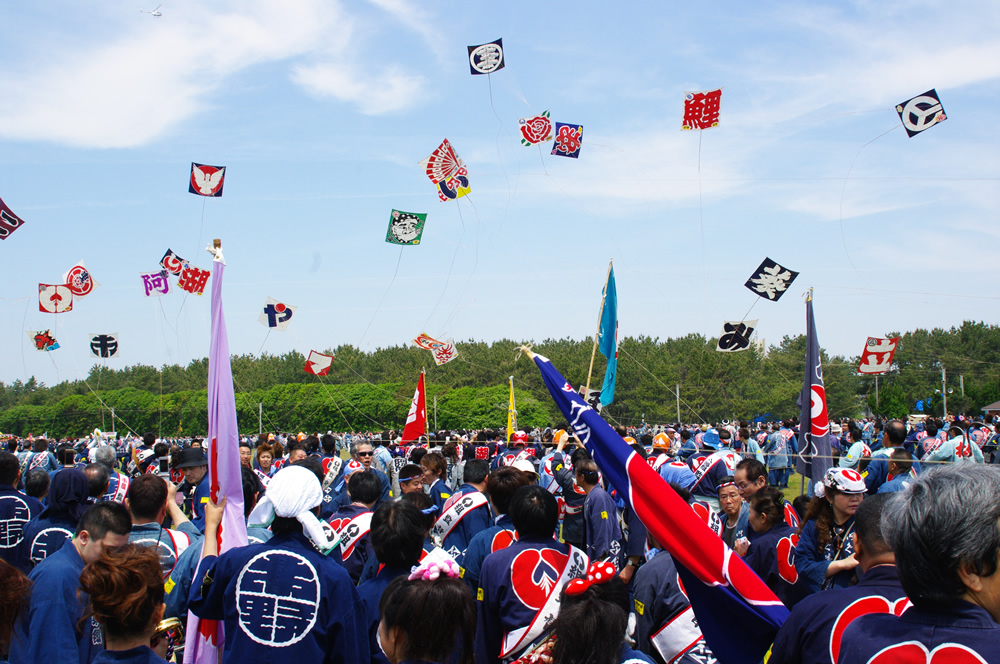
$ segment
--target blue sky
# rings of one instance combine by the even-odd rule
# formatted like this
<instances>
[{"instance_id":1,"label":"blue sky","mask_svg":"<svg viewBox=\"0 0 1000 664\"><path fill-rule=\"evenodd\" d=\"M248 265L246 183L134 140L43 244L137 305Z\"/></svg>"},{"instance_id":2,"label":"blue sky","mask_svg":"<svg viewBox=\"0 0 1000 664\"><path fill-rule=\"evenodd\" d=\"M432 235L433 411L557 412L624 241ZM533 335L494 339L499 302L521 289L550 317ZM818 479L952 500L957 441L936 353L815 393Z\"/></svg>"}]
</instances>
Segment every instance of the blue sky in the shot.
<instances>
[{"instance_id":1,"label":"blue sky","mask_svg":"<svg viewBox=\"0 0 1000 664\"><path fill-rule=\"evenodd\" d=\"M206 243L221 236L228 262L224 300L233 353L303 351L351 344L367 349L407 343L420 332L463 340L581 338L593 334L608 258L615 259L621 336L718 335L724 320L740 320L756 299L742 284L766 255L801 274L782 301L760 301L750 313L768 344L805 331L801 292L813 286L820 344L836 354L858 355L868 335L997 319L1000 279L993 247L1000 237L1000 136L996 131L1000 90L1000 5L994 2L628 3L557 4L307 0L165 1L160 18L143 13L156 3L4 3L0 8L0 196L27 224L0 245L7 277L0 288L3 382L34 375L48 383L85 376L91 365L88 334L118 332L123 358L108 365L182 363L208 355L209 296L143 297L139 273L153 271L167 247L207 269ZM516 119L548 109L553 119L585 126L579 161L520 145ZM472 194L443 204L418 164L447 136L469 168ZM82 259L102 286L65 315L40 314L35 292ZM935 87L949 119L914 138L906 138L893 106ZM723 88L721 127L699 133L679 131L684 91ZM429 213L421 246L400 248L383 242L391 209ZM186 193L190 161L228 167L223 198L206 200ZM490 77L469 75L466 46L503 38L507 67ZM268 295L298 307L288 331L268 334L256 319ZM49 354L33 351L25 330L52 329L63 348Z\"/></svg>"}]
</instances>

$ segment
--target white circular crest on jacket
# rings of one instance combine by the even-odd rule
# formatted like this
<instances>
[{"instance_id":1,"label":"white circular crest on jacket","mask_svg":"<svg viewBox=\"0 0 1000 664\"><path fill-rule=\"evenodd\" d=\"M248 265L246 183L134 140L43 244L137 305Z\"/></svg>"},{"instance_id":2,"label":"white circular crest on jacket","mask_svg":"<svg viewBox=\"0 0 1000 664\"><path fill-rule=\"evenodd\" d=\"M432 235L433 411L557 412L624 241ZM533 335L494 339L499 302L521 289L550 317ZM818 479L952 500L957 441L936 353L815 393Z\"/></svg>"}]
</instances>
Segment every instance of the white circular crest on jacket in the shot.
<instances>
[{"instance_id":1,"label":"white circular crest on jacket","mask_svg":"<svg viewBox=\"0 0 1000 664\"><path fill-rule=\"evenodd\" d=\"M273 549L256 555L247 562L237 579L236 598L240 629L252 640L263 645L285 647L301 641L310 631L316 622L320 598L320 582L315 567L303 556L288 551Z\"/></svg>"}]
</instances>

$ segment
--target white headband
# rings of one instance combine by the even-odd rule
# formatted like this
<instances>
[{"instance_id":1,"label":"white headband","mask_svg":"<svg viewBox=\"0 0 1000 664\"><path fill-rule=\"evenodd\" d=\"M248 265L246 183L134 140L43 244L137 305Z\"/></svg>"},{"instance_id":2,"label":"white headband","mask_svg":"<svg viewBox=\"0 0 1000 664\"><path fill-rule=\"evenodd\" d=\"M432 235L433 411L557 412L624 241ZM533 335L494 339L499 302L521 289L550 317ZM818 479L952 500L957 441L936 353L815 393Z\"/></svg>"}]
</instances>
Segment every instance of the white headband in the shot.
<instances>
[{"instance_id":1,"label":"white headband","mask_svg":"<svg viewBox=\"0 0 1000 664\"><path fill-rule=\"evenodd\" d=\"M322 503L323 492L319 481L313 472L301 466L286 466L277 472L268 484L264 498L258 502L248 518L248 525L269 525L276 516L297 519L302 525L305 533L320 552L327 554L338 542L331 542L321 523L312 510Z\"/></svg>"}]
</instances>

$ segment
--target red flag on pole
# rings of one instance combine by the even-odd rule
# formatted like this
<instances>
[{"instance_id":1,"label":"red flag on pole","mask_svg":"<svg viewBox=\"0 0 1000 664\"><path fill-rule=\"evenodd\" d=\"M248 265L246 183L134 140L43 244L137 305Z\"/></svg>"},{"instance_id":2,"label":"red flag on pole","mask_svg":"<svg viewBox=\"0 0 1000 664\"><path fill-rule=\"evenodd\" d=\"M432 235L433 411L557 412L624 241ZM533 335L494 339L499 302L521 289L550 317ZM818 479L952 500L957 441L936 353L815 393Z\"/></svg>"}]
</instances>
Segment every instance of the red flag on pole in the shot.
<instances>
[{"instance_id":1,"label":"red flag on pole","mask_svg":"<svg viewBox=\"0 0 1000 664\"><path fill-rule=\"evenodd\" d=\"M421 372L404 428L402 435L402 444L410 443L416 440L426 432L426 414L425 395L424 372Z\"/></svg>"}]
</instances>

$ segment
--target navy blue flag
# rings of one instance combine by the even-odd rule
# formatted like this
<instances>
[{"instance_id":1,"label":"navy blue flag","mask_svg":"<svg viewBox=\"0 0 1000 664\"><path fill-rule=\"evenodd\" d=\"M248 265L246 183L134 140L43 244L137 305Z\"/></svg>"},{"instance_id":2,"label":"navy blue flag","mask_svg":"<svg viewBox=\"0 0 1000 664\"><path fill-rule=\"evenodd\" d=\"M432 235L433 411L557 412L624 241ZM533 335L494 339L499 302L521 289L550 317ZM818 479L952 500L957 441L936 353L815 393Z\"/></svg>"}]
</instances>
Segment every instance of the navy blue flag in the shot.
<instances>
[{"instance_id":1,"label":"navy blue flag","mask_svg":"<svg viewBox=\"0 0 1000 664\"><path fill-rule=\"evenodd\" d=\"M530 353L554 401L618 494L631 506L642 523L662 548L672 555L698 623L708 645L719 660L731 664L758 664L772 644L777 631L788 615L788 611L768 587L705 523L625 441L575 391L545 357Z\"/></svg>"},{"instance_id":2,"label":"navy blue flag","mask_svg":"<svg viewBox=\"0 0 1000 664\"><path fill-rule=\"evenodd\" d=\"M804 382L797 404L800 409L799 444L799 453L796 463L796 470L804 476L816 481L821 481L832 464L829 421L822 370L820 349L816 333L811 289L806 304L807 343Z\"/></svg>"}]
</instances>

